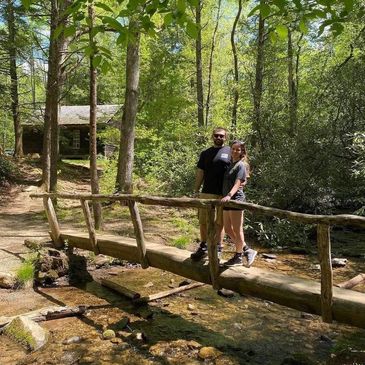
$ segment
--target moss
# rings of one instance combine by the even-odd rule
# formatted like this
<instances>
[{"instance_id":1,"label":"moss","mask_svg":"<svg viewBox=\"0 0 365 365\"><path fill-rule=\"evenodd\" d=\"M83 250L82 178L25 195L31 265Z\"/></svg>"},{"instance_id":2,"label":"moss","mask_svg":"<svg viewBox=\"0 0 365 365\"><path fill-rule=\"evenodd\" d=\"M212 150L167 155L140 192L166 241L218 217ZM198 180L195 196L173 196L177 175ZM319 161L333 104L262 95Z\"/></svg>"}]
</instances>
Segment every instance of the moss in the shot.
<instances>
[{"instance_id":1,"label":"moss","mask_svg":"<svg viewBox=\"0 0 365 365\"><path fill-rule=\"evenodd\" d=\"M18 342L24 346L29 349L31 349L35 348L36 344L34 338L33 338L31 333L25 329L21 320L18 316L17 318L16 318L12 321L10 325L5 328L4 333L11 338Z\"/></svg>"}]
</instances>

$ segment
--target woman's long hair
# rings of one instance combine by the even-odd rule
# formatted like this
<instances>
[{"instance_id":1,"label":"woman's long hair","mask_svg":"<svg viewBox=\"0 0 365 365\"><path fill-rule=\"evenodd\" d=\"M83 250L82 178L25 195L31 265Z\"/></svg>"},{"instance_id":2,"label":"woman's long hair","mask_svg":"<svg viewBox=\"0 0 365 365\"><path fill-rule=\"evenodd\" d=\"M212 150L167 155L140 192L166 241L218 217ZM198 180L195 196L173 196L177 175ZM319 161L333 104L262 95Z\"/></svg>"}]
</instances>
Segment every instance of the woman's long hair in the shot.
<instances>
[{"instance_id":1,"label":"woman's long hair","mask_svg":"<svg viewBox=\"0 0 365 365\"><path fill-rule=\"evenodd\" d=\"M246 168L247 178L250 177L251 172L250 169L249 161L247 151L245 142L238 140L236 140L231 143L231 147L235 144L239 144L241 149L241 153L240 157Z\"/></svg>"}]
</instances>

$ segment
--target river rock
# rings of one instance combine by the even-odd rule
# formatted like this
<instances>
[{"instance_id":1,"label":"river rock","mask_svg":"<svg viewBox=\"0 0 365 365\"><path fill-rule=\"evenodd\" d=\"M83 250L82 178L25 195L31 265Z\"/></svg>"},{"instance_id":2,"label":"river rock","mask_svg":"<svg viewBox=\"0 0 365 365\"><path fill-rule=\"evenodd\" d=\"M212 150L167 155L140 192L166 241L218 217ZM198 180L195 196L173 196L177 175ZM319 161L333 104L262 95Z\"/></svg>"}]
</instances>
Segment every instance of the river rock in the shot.
<instances>
[{"instance_id":1,"label":"river rock","mask_svg":"<svg viewBox=\"0 0 365 365\"><path fill-rule=\"evenodd\" d=\"M222 354L219 350L213 347L203 347L199 350L198 354L199 358L203 360L210 359L214 359L218 357Z\"/></svg>"},{"instance_id":2,"label":"river rock","mask_svg":"<svg viewBox=\"0 0 365 365\"><path fill-rule=\"evenodd\" d=\"M109 340L115 337L116 335L114 331L110 329L108 329L104 331L102 335L103 337L103 339L109 339Z\"/></svg>"},{"instance_id":3,"label":"river rock","mask_svg":"<svg viewBox=\"0 0 365 365\"><path fill-rule=\"evenodd\" d=\"M147 338L145 334L143 332L137 331L133 331L131 337L132 338L138 341L143 342L147 342Z\"/></svg>"},{"instance_id":4,"label":"river rock","mask_svg":"<svg viewBox=\"0 0 365 365\"><path fill-rule=\"evenodd\" d=\"M104 255L98 255L95 259L94 263L96 267L96 268L100 268L104 266L109 265L110 261L109 257L108 257Z\"/></svg>"},{"instance_id":5,"label":"river rock","mask_svg":"<svg viewBox=\"0 0 365 365\"><path fill-rule=\"evenodd\" d=\"M332 266L335 267L345 267L347 263L347 259L345 258L333 258L331 262L332 262Z\"/></svg>"},{"instance_id":6,"label":"river rock","mask_svg":"<svg viewBox=\"0 0 365 365\"><path fill-rule=\"evenodd\" d=\"M42 284L48 285L51 284L60 277L68 274L69 266L69 260L67 256L64 252L57 250L53 248L44 248L39 251L39 256L37 264L37 270L36 281Z\"/></svg>"},{"instance_id":7,"label":"river rock","mask_svg":"<svg viewBox=\"0 0 365 365\"><path fill-rule=\"evenodd\" d=\"M270 260L274 260L277 259L277 255L268 253L264 253L263 252L262 257Z\"/></svg>"},{"instance_id":8,"label":"river rock","mask_svg":"<svg viewBox=\"0 0 365 365\"><path fill-rule=\"evenodd\" d=\"M33 351L37 350L47 343L48 336L48 332L36 323L28 318L23 316L19 316L14 319L6 326L4 330L4 334L15 340L23 345Z\"/></svg>"},{"instance_id":9,"label":"river rock","mask_svg":"<svg viewBox=\"0 0 365 365\"><path fill-rule=\"evenodd\" d=\"M154 286L154 283L152 282L148 282L147 284L143 285L143 287L148 288Z\"/></svg>"},{"instance_id":10,"label":"river rock","mask_svg":"<svg viewBox=\"0 0 365 365\"><path fill-rule=\"evenodd\" d=\"M312 320L314 319L314 316L312 314L306 313L301 313L300 317L303 319Z\"/></svg>"},{"instance_id":11,"label":"river rock","mask_svg":"<svg viewBox=\"0 0 365 365\"><path fill-rule=\"evenodd\" d=\"M63 341L62 344L66 345L70 344L79 343L82 341L82 337L78 336L75 336L68 338Z\"/></svg>"},{"instance_id":12,"label":"river rock","mask_svg":"<svg viewBox=\"0 0 365 365\"><path fill-rule=\"evenodd\" d=\"M195 306L191 304L188 304L187 307L187 309L191 311L194 310L195 310Z\"/></svg>"},{"instance_id":13,"label":"river rock","mask_svg":"<svg viewBox=\"0 0 365 365\"><path fill-rule=\"evenodd\" d=\"M224 288L222 288L218 290L217 293L219 295L226 298L230 298L235 296L235 292Z\"/></svg>"},{"instance_id":14,"label":"river rock","mask_svg":"<svg viewBox=\"0 0 365 365\"><path fill-rule=\"evenodd\" d=\"M192 282L191 280L187 279L184 280L179 283L179 287L191 284Z\"/></svg>"},{"instance_id":15,"label":"river rock","mask_svg":"<svg viewBox=\"0 0 365 365\"><path fill-rule=\"evenodd\" d=\"M1 288L10 289L16 286L17 281L14 275L8 273L2 272L0 272L0 286Z\"/></svg>"},{"instance_id":16,"label":"river rock","mask_svg":"<svg viewBox=\"0 0 365 365\"><path fill-rule=\"evenodd\" d=\"M81 352L75 351L65 351L62 356L61 359L61 363L64 365L72 365L78 363L82 356Z\"/></svg>"}]
</instances>

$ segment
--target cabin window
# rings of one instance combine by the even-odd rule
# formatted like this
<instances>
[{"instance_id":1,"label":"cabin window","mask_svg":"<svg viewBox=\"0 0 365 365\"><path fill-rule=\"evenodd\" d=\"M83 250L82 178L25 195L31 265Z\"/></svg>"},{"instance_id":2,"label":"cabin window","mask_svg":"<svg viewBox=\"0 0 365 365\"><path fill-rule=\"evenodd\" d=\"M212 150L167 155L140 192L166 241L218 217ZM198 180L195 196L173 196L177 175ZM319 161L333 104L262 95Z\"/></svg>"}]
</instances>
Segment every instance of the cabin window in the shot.
<instances>
[{"instance_id":1,"label":"cabin window","mask_svg":"<svg viewBox=\"0 0 365 365\"><path fill-rule=\"evenodd\" d=\"M76 129L73 130L72 147L74 149L80 149L80 130Z\"/></svg>"}]
</instances>

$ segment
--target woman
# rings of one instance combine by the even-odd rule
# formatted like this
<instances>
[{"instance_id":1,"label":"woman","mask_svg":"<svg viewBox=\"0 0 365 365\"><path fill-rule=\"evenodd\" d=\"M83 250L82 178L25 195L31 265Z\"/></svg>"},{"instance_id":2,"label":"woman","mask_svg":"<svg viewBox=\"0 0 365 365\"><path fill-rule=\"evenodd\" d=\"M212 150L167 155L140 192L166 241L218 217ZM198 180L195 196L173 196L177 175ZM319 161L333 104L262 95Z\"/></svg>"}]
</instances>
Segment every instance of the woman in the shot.
<instances>
[{"instance_id":1,"label":"woman","mask_svg":"<svg viewBox=\"0 0 365 365\"><path fill-rule=\"evenodd\" d=\"M231 163L224 176L223 187L223 195L222 202L227 202L231 200L245 202L245 194L242 188L246 185L249 174L249 166L247 160L247 154L245 144L240 141L234 141L231 146ZM233 257L222 265L229 267L232 266L242 265L243 260L243 256L247 256L247 267L251 266L258 252L249 248L245 243L243 229L243 210L239 208L225 208L223 210L223 220L225 232L227 233L235 245L236 251Z\"/></svg>"}]
</instances>

